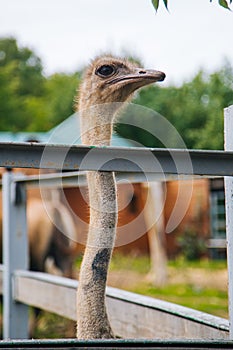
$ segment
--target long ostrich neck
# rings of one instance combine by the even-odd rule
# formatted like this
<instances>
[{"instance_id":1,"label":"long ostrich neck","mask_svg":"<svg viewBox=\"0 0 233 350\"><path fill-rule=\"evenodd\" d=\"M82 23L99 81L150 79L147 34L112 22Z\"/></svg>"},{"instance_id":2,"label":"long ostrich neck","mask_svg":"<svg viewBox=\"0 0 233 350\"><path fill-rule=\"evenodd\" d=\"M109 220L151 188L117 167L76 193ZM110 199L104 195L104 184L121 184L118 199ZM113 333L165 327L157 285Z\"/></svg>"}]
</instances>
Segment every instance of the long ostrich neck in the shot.
<instances>
[{"instance_id":1,"label":"long ostrich neck","mask_svg":"<svg viewBox=\"0 0 233 350\"><path fill-rule=\"evenodd\" d=\"M105 292L108 268L115 239L117 220L117 199L115 177L113 173L90 171L87 174L87 179L89 192L90 210L90 218L87 242L80 273L78 292L77 309L78 314L77 327L77 337L82 339L99 338L112 338L113 334L108 319L105 304ZM90 111L81 113L82 142L88 145L109 145L112 131L112 117L103 111L95 109Z\"/></svg>"}]
</instances>

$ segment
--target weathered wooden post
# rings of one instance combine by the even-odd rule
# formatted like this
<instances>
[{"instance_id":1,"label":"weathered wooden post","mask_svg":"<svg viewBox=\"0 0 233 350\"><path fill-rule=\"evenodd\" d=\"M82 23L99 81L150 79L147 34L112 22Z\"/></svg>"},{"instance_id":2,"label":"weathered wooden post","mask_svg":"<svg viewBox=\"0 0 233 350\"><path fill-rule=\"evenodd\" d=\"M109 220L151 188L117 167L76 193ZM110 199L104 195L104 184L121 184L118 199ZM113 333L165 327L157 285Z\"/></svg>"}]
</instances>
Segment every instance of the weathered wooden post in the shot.
<instances>
[{"instance_id":1,"label":"weathered wooden post","mask_svg":"<svg viewBox=\"0 0 233 350\"><path fill-rule=\"evenodd\" d=\"M23 269L24 270L28 268L28 247L26 221L26 195L25 186L16 182L15 181L19 175L16 175L9 171L3 174L2 188L3 194L3 263L4 267L3 276L3 335L4 339L20 339L28 337L28 306L14 301L14 288L18 287L13 284L13 276L15 270Z\"/></svg>"},{"instance_id":2,"label":"weathered wooden post","mask_svg":"<svg viewBox=\"0 0 233 350\"><path fill-rule=\"evenodd\" d=\"M233 339L233 176L229 177L225 177L225 187L226 209L226 227L227 249L228 275L228 293L229 303L228 301L229 309L230 335L230 339ZM226 151L233 151L233 105L224 109L224 126L225 148Z\"/></svg>"}]
</instances>

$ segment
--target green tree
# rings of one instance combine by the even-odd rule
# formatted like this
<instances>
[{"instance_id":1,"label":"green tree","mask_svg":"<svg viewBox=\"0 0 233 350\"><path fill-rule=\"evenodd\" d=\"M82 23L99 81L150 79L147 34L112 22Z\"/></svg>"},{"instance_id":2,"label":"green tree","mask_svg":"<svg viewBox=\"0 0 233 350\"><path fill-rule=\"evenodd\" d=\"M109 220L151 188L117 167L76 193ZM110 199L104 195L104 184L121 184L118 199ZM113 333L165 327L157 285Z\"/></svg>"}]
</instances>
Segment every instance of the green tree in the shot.
<instances>
[{"instance_id":1,"label":"green tree","mask_svg":"<svg viewBox=\"0 0 233 350\"><path fill-rule=\"evenodd\" d=\"M44 85L45 79L42 73L42 65L40 59L32 51L27 48L19 48L15 39L13 38L2 38L0 41L0 118L0 130L7 130L15 131L22 130L29 130L31 125L35 125L36 119L45 118L45 111L42 109L40 115L33 113L34 109L31 104L34 104L36 99L41 99L44 93ZM39 107L39 100L36 103Z\"/></svg>"},{"instance_id":2,"label":"green tree","mask_svg":"<svg viewBox=\"0 0 233 350\"><path fill-rule=\"evenodd\" d=\"M233 67L227 62L222 69L212 74L208 75L201 71L190 81L185 83L179 87L174 86L160 87L153 85L140 91L134 102L140 105L147 107L156 111L169 120L179 133L183 139L188 148L215 149L223 149L223 109L233 103L233 95L232 91L233 85ZM117 130L122 136L133 139L146 146L153 147L165 147L155 137L141 129L124 125L118 125ZM143 122L149 130L152 129L152 125L156 123L156 117L147 116ZM128 116L129 124L133 116Z\"/></svg>"},{"instance_id":3,"label":"green tree","mask_svg":"<svg viewBox=\"0 0 233 350\"><path fill-rule=\"evenodd\" d=\"M42 66L41 61L37 55L32 51L28 48L19 48L17 44L16 39L12 38L2 38L0 41L0 66L1 70L5 68L10 64L14 70L14 76L18 78L18 83L16 92L21 96L28 95L40 96L43 92L43 86L44 78L42 74Z\"/></svg>"},{"instance_id":4,"label":"green tree","mask_svg":"<svg viewBox=\"0 0 233 350\"><path fill-rule=\"evenodd\" d=\"M79 73L69 74L55 74L47 78L43 76L43 67L40 59L33 51L28 48L20 48L15 38L2 38L0 41L0 130L4 131L46 131L58 124L73 113L73 102L80 75Z\"/></svg>"},{"instance_id":5,"label":"green tree","mask_svg":"<svg viewBox=\"0 0 233 350\"><path fill-rule=\"evenodd\" d=\"M45 106L47 110L48 116L48 120L51 128L60 123L74 112L74 97L76 94L77 87L79 83L80 79L80 73L67 74L61 73L57 73L47 78L45 85L45 95L44 100Z\"/></svg>"}]
</instances>

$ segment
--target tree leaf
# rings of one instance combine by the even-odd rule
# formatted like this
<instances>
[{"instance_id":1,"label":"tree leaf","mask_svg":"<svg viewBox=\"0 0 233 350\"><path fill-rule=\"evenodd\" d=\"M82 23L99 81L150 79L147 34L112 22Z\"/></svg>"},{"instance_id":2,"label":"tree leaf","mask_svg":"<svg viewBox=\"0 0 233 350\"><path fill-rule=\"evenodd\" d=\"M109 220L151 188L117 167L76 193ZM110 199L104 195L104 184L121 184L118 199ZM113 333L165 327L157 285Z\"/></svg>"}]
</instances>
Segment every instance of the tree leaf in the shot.
<instances>
[{"instance_id":1,"label":"tree leaf","mask_svg":"<svg viewBox=\"0 0 233 350\"><path fill-rule=\"evenodd\" d=\"M152 0L152 3L156 11L157 12L159 5L159 0Z\"/></svg>"},{"instance_id":2,"label":"tree leaf","mask_svg":"<svg viewBox=\"0 0 233 350\"><path fill-rule=\"evenodd\" d=\"M165 6L168 11L168 0L163 0Z\"/></svg>"},{"instance_id":3,"label":"tree leaf","mask_svg":"<svg viewBox=\"0 0 233 350\"><path fill-rule=\"evenodd\" d=\"M230 10L227 0L218 0L220 6L221 6L225 8ZM230 4L232 1L233 0L230 0Z\"/></svg>"},{"instance_id":4,"label":"tree leaf","mask_svg":"<svg viewBox=\"0 0 233 350\"><path fill-rule=\"evenodd\" d=\"M231 10L229 6L230 3L231 5L233 0L218 0L220 6L221 6L229 10ZM159 0L151 0L154 8L155 8L156 11L156 13L159 7ZM163 0L164 5L167 10L168 10L168 0ZM212 0L209 1L212 2Z\"/></svg>"}]
</instances>

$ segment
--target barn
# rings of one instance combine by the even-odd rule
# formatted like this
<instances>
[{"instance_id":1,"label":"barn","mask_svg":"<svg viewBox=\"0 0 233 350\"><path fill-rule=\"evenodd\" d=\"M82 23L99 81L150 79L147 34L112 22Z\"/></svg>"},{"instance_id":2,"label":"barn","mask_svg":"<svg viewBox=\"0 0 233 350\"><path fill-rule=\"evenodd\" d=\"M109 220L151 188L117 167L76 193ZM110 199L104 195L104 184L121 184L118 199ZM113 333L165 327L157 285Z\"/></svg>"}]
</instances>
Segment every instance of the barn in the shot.
<instances>
[{"instance_id":1,"label":"barn","mask_svg":"<svg viewBox=\"0 0 233 350\"><path fill-rule=\"evenodd\" d=\"M207 249L203 249L203 253L213 257L225 257L225 237L223 232L220 244L215 230L216 224L213 206L216 205L216 190L213 182L207 179L198 179L194 181L190 180L176 181L172 180L161 183L152 183L150 189L143 183L121 183L119 179L118 194L119 216L116 250L123 253L136 255L153 253L153 238L156 232L159 232L159 246L164 248L168 258L174 258L182 251L182 242L192 234L204 242ZM47 132L0 132L0 141L5 142L36 142L62 144L80 144L80 130L76 115L72 115L53 129ZM73 188L66 188L60 190L59 197L71 210L72 216L77 228L77 254L82 252L86 237L88 220L89 220L87 190L85 186ZM133 147L136 145L131 141L125 139L114 133L112 140L112 146L121 147ZM40 198L41 194L38 189L29 190L29 198ZM176 207L176 217L172 230L166 230ZM27 174L37 174L38 170L16 169ZM154 208L149 216L154 216L153 223L148 215L149 206ZM152 192L152 205L149 201L148 191ZM49 196L48 191L44 197ZM220 227L224 231L224 227Z\"/></svg>"}]
</instances>

